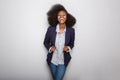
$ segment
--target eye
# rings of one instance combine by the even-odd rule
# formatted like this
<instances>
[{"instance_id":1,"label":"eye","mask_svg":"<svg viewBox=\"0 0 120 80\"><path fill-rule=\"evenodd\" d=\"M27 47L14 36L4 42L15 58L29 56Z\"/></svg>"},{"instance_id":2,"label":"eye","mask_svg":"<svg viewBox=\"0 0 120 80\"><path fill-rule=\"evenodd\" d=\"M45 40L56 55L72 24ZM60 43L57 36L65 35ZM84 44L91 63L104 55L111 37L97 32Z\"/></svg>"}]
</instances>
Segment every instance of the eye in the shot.
<instances>
[{"instance_id":1,"label":"eye","mask_svg":"<svg viewBox=\"0 0 120 80\"><path fill-rule=\"evenodd\" d=\"M60 15L57 16L60 17Z\"/></svg>"}]
</instances>

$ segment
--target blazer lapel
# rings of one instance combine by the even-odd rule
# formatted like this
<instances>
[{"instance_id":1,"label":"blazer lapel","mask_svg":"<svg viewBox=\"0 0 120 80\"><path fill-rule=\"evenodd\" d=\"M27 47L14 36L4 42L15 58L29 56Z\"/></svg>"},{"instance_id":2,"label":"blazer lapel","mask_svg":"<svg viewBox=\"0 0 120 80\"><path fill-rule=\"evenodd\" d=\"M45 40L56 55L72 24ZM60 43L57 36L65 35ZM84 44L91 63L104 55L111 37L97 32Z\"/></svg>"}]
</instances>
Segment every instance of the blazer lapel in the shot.
<instances>
[{"instance_id":1,"label":"blazer lapel","mask_svg":"<svg viewBox=\"0 0 120 80\"><path fill-rule=\"evenodd\" d=\"M69 32L68 28L66 28L65 39L65 45L67 45L69 41Z\"/></svg>"},{"instance_id":2,"label":"blazer lapel","mask_svg":"<svg viewBox=\"0 0 120 80\"><path fill-rule=\"evenodd\" d=\"M65 45L67 45L68 44L70 39L69 34L69 30L66 26L65 38ZM56 33L56 28L54 28L54 30L52 32L52 39L53 45L55 45L56 37L57 31Z\"/></svg>"},{"instance_id":3,"label":"blazer lapel","mask_svg":"<svg viewBox=\"0 0 120 80\"><path fill-rule=\"evenodd\" d=\"M53 38L52 36L53 45L55 45L56 36L57 32L56 33L56 29L55 27L52 33Z\"/></svg>"}]
</instances>

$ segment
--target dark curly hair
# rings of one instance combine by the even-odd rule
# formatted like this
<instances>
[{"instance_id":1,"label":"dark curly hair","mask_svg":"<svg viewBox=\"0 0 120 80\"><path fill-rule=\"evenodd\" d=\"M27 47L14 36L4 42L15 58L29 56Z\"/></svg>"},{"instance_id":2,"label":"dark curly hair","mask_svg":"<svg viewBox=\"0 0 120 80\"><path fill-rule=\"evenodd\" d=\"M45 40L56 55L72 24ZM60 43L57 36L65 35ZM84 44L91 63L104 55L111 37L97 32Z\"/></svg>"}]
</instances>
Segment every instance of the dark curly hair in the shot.
<instances>
[{"instance_id":1,"label":"dark curly hair","mask_svg":"<svg viewBox=\"0 0 120 80\"><path fill-rule=\"evenodd\" d=\"M54 4L50 10L49 10L47 14L48 16L48 21L50 25L54 27L58 24L57 15L59 11L65 11L67 15L67 19L65 23L66 25L66 27L73 27L73 26L76 22L75 16L74 18L69 12L68 14L67 10L60 4L55 4L55 6Z\"/></svg>"}]
</instances>

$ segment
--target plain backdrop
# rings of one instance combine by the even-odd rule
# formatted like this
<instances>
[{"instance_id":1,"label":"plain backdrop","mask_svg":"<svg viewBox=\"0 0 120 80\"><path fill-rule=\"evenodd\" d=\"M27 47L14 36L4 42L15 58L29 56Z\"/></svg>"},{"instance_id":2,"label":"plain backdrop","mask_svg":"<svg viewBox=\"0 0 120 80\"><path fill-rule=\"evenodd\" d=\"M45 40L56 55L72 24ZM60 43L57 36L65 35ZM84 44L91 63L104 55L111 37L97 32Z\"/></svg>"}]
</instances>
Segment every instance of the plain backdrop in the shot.
<instances>
[{"instance_id":1,"label":"plain backdrop","mask_svg":"<svg viewBox=\"0 0 120 80\"><path fill-rule=\"evenodd\" d=\"M47 66L46 59L47 51L43 44L44 37L47 29L49 25L47 21L47 16L46 14L53 4L59 3L63 5L68 11L70 13L77 19L77 22L75 26L74 24L75 32L75 46L72 51L71 53L72 59L68 67L65 75L64 80L120 80L120 4L120 0L0 0L0 80L52 80L48 65Z\"/></svg>"}]
</instances>

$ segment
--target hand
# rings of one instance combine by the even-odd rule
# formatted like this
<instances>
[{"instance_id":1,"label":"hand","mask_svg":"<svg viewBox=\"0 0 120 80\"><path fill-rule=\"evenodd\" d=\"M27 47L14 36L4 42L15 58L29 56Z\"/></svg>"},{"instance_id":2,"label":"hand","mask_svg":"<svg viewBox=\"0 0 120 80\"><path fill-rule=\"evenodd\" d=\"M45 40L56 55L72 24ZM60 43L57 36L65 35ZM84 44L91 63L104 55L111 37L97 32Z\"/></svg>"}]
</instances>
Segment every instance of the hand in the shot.
<instances>
[{"instance_id":1,"label":"hand","mask_svg":"<svg viewBox=\"0 0 120 80\"><path fill-rule=\"evenodd\" d=\"M50 51L54 52L56 48L55 46L51 46L51 47Z\"/></svg>"},{"instance_id":2,"label":"hand","mask_svg":"<svg viewBox=\"0 0 120 80\"><path fill-rule=\"evenodd\" d=\"M63 51L68 51L69 50L68 46L64 46Z\"/></svg>"}]
</instances>

